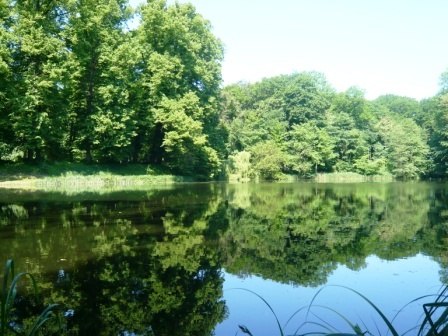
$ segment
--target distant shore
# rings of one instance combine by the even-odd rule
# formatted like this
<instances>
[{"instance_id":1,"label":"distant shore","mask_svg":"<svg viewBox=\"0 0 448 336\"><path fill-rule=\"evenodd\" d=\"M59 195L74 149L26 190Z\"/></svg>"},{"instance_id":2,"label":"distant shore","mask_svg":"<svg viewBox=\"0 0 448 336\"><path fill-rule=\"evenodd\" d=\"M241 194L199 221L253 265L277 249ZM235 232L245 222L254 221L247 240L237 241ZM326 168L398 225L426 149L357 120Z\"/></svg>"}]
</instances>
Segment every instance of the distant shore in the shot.
<instances>
[{"instance_id":1,"label":"distant shore","mask_svg":"<svg viewBox=\"0 0 448 336\"><path fill-rule=\"evenodd\" d=\"M6 164L0 165L0 189L37 190L46 190L50 191L65 190L80 191L142 189L148 188L158 185L166 185L185 182L193 182L199 180L192 177L174 175L159 167L140 164L114 164L104 165L94 164L90 165L77 163L59 163L45 164ZM319 183L348 183L371 182L389 182L394 180L391 175L382 175L368 176L347 172L318 174L307 180ZM295 176L285 174L285 178L279 182L290 182L300 180ZM229 179L230 183L235 182L239 183L256 182L248 179L243 181Z\"/></svg>"},{"instance_id":2,"label":"distant shore","mask_svg":"<svg viewBox=\"0 0 448 336\"><path fill-rule=\"evenodd\" d=\"M54 164L38 164L34 165L22 164L6 164L0 166L0 188L31 190L86 189L123 189L142 188L159 184L170 184L182 182L191 182L193 178L170 174L160 168L151 166L138 164L112 165L95 165L60 163Z\"/></svg>"}]
</instances>

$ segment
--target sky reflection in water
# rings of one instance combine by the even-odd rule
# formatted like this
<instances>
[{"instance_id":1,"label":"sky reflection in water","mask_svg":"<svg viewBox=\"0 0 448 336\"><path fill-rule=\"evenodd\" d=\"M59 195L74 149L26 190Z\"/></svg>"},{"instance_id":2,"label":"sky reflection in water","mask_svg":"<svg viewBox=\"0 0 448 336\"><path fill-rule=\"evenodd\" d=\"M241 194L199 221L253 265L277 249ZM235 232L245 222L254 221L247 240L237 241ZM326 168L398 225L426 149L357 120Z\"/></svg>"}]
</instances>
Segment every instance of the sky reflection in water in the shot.
<instances>
[{"instance_id":1,"label":"sky reflection in water","mask_svg":"<svg viewBox=\"0 0 448 336\"><path fill-rule=\"evenodd\" d=\"M442 184L419 183L351 184L344 185L295 183L291 184L195 184L143 191L80 194L0 192L0 259L13 257L19 270L29 271L36 275L47 301L60 303L72 312L72 334L118 335L128 331L140 335L150 335L149 330L154 330L156 336L210 335L214 330L217 336L235 335L239 325L245 325L257 336L276 335L276 323L266 305L253 294L232 288L246 288L262 296L273 308L283 324L299 308L308 305L319 289L326 284L348 286L368 297L390 318L406 303L420 296L439 291L442 282L447 282L448 188ZM346 289L331 287L324 289L314 303L335 309L355 322L364 322L370 330L376 331L377 316L365 301ZM422 312L421 304L414 304L401 313L394 324L400 333L413 326ZM349 330L330 310L311 310L334 326ZM304 320L303 311L290 322L287 333L293 332ZM26 317L26 309L18 315Z\"/></svg>"},{"instance_id":2,"label":"sky reflection in water","mask_svg":"<svg viewBox=\"0 0 448 336\"><path fill-rule=\"evenodd\" d=\"M376 330L375 322L381 330L385 330L378 315L371 306L357 295L345 289L333 286L347 286L363 294L370 300L391 320L398 314L393 323L395 328L402 334L412 326L418 320L422 318L421 304L431 301L427 299L414 303L402 310L400 310L413 300L429 293L438 293L442 285L439 275L440 266L428 256L420 254L415 256L391 261L383 260L375 256L369 256L366 260L366 267L358 271L353 271L342 265L337 268L329 277L326 285L317 287L304 287L278 283L258 276L241 276L225 273L224 291L226 302L230 313L228 319L218 325L215 331L217 336L233 335L238 329L238 325L246 325L254 335L278 335L278 330L275 318L265 303L255 295L240 289L249 289L254 291L265 299L271 306L277 315L283 327L288 323L284 330L288 333L294 333L305 320L306 310L298 314L288 322L290 318L302 307L309 305L316 293L323 288L322 292L315 299L314 304L330 307L347 317L351 322L360 324L364 322L371 330ZM347 324L330 311L315 309L316 313L341 331L347 331ZM302 332L308 330L304 326Z\"/></svg>"}]
</instances>

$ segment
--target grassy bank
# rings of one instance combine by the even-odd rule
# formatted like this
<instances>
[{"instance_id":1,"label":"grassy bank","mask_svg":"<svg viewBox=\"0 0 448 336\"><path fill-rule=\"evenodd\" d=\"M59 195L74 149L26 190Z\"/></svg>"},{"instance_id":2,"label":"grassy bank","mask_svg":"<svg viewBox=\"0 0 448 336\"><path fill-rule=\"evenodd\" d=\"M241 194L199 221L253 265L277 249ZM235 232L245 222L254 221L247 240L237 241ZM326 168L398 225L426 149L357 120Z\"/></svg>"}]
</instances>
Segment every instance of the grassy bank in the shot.
<instances>
[{"instance_id":1,"label":"grassy bank","mask_svg":"<svg viewBox=\"0 0 448 336\"><path fill-rule=\"evenodd\" d=\"M190 177L175 176L160 168L139 164L113 165L94 165L63 163L58 163L54 164L40 164L36 165L16 164L0 165L0 188L53 190L68 189L81 189L85 190L98 189L123 189L139 187L144 187L159 184L170 184L178 182L185 182L194 180Z\"/></svg>"},{"instance_id":2,"label":"grassy bank","mask_svg":"<svg viewBox=\"0 0 448 336\"><path fill-rule=\"evenodd\" d=\"M177 176L160 167L142 164L103 164L61 163L43 164L0 164L0 188L43 190L102 190L144 188L156 185L195 181L195 177ZM381 175L367 176L349 172L329 173L315 175L314 181L320 183L345 183L368 182L388 182L393 180L392 175ZM279 182L293 182L298 180L296 176L288 175L282 175ZM234 178L230 174L229 182L241 183L250 181Z\"/></svg>"},{"instance_id":3,"label":"grassy bank","mask_svg":"<svg viewBox=\"0 0 448 336\"><path fill-rule=\"evenodd\" d=\"M338 173L333 173L317 174L314 179L316 182L323 183L347 183L368 182L390 182L394 180L393 175L374 175L370 176L362 175L357 173L349 172L336 172Z\"/></svg>"}]
</instances>

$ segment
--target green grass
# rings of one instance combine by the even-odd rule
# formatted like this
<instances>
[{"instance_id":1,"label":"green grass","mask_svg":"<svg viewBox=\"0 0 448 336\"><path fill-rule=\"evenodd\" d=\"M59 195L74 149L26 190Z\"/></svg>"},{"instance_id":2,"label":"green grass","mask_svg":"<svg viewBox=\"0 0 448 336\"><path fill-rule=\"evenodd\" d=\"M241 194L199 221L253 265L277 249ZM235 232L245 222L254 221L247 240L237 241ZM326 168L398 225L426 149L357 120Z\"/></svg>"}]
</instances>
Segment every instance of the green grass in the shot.
<instances>
[{"instance_id":1,"label":"green grass","mask_svg":"<svg viewBox=\"0 0 448 336\"><path fill-rule=\"evenodd\" d=\"M77 163L57 162L55 163L24 164L22 163L8 163L0 164L0 180L14 180L26 178L33 178L52 177L63 176L68 174L88 176L89 175L96 175L101 173L105 173L122 176L137 175L169 175L168 171L160 167L142 164L91 164Z\"/></svg>"},{"instance_id":2,"label":"green grass","mask_svg":"<svg viewBox=\"0 0 448 336\"><path fill-rule=\"evenodd\" d=\"M0 165L0 187L7 188L21 189L58 190L78 190L83 191L108 189L109 190L143 188L152 186L158 184L170 184L180 182L187 182L193 180L192 178L172 175L160 168L141 164L91 165L71 163L57 163L53 164L41 164L37 165L15 164Z\"/></svg>"},{"instance_id":3,"label":"green grass","mask_svg":"<svg viewBox=\"0 0 448 336\"><path fill-rule=\"evenodd\" d=\"M394 180L393 175L377 175L367 176L352 172L339 172L335 173L327 173L317 174L314 178L316 182L323 183L346 183L367 182L390 182Z\"/></svg>"}]
</instances>

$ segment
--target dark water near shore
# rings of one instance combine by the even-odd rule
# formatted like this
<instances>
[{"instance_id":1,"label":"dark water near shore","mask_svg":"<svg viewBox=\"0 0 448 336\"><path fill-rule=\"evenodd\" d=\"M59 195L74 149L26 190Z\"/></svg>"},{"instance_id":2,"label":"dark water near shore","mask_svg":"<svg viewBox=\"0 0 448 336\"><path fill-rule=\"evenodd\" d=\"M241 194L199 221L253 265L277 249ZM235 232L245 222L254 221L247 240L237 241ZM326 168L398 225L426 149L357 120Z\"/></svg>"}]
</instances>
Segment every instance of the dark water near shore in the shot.
<instances>
[{"instance_id":1,"label":"dark water near shore","mask_svg":"<svg viewBox=\"0 0 448 336\"><path fill-rule=\"evenodd\" d=\"M245 325L256 335L276 335L276 321L264 302L254 294L237 288L249 289L262 296L273 308L282 324L301 307L307 305L320 288L327 284L347 286L364 294L392 318L404 304L417 297L438 291L442 285L448 283L448 186L444 184L418 183L334 184L295 183L291 184L187 184L146 191L75 194L7 191L0 191L0 261L14 257L17 269L35 273L43 294L49 302L61 303L69 313L70 335L213 335L236 335L239 325ZM325 287L314 303L335 309L361 325L361 319L369 328L376 323L382 328L378 318L368 304L350 291L339 287ZM414 303L400 313L394 324L402 332L414 326L422 314L421 303ZM328 309L315 307L313 312L341 331L350 331L345 323ZM301 311L289 322L286 331L292 334L305 320L306 311ZM318 328L309 324L300 329L301 333Z\"/></svg>"}]
</instances>

